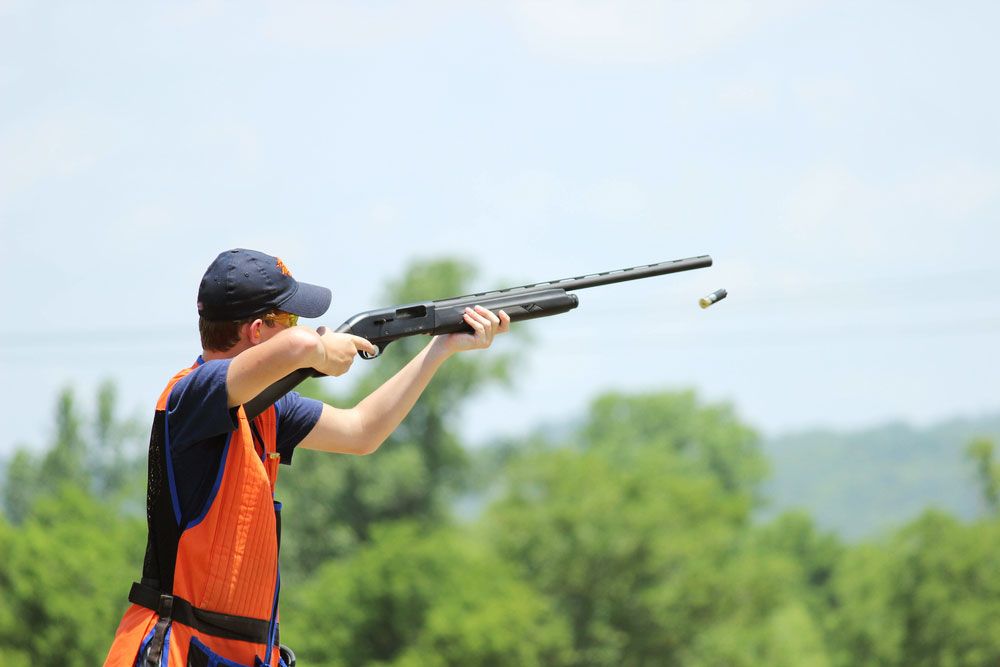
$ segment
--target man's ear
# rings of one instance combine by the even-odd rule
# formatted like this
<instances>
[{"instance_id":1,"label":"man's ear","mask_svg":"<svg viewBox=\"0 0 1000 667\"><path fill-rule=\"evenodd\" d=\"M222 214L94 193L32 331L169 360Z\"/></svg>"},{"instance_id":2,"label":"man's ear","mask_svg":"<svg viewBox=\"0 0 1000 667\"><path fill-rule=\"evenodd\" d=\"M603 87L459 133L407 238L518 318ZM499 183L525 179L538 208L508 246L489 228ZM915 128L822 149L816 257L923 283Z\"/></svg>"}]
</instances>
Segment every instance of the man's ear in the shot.
<instances>
[{"instance_id":1,"label":"man's ear","mask_svg":"<svg viewBox=\"0 0 1000 667\"><path fill-rule=\"evenodd\" d=\"M262 340L261 330L264 324L262 319L256 319L252 322L247 324L247 338L251 345L259 344Z\"/></svg>"}]
</instances>

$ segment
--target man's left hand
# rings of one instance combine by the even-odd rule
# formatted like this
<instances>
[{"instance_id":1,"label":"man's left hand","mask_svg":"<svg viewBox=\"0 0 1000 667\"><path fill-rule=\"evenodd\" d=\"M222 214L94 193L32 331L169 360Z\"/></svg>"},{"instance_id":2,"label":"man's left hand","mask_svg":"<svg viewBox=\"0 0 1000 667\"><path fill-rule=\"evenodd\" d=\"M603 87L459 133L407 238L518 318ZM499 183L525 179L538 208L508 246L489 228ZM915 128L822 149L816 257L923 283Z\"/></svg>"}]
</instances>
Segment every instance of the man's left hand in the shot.
<instances>
[{"instance_id":1,"label":"man's left hand","mask_svg":"<svg viewBox=\"0 0 1000 667\"><path fill-rule=\"evenodd\" d=\"M439 342L449 354L468 350L488 348L492 343L495 336L509 331L511 321L509 316L502 310L497 314L481 306L475 306L475 308L467 308L464 314L464 319L474 331L470 333L456 333L438 337Z\"/></svg>"}]
</instances>

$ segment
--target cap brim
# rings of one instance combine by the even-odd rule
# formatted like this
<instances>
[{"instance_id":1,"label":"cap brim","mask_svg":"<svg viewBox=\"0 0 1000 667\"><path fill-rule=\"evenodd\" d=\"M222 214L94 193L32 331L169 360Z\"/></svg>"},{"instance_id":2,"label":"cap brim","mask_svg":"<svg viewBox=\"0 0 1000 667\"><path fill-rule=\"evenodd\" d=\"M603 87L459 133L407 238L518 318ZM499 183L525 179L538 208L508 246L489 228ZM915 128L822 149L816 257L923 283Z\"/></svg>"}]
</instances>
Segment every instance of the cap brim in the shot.
<instances>
[{"instance_id":1,"label":"cap brim","mask_svg":"<svg viewBox=\"0 0 1000 667\"><path fill-rule=\"evenodd\" d=\"M298 282L298 288L294 294L279 305L281 310L298 315L305 318L314 318L322 316L330 306L332 298L331 289L306 283Z\"/></svg>"}]
</instances>

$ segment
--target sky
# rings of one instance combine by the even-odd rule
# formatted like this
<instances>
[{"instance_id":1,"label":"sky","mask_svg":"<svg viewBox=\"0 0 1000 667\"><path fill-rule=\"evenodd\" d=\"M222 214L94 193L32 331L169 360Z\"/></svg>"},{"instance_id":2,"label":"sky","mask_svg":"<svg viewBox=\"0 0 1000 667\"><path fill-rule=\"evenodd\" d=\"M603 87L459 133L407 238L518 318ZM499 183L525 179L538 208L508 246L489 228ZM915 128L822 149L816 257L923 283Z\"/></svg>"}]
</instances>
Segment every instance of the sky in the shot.
<instances>
[{"instance_id":1,"label":"sky","mask_svg":"<svg viewBox=\"0 0 1000 667\"><path fill-rule=\"evenodd\" d=\"M730 401L743 419L767 435L812 427L859 428L895 419L919 424L1000 410L998 391L1000 192L1000 96L996 82L998 4L986 2L767 0L670 1L574 0L488 2L42 3L0 0L0 267L8 302L0 339L0 459L19 446L40 447L51 439L56 394L71 386L86 408L103 378L117 381L125 414L149 415L166 380L199 353L194 299L202 273L219 251L245 246L280 256L299 279L331 287L334 305L318 324L336 325L361 311L383 306L382 287L415 259L459 258L477 267L476 291L704 254L714 257L713 268L581 292L577 311L530 324L534 336L511 392L488 391L464 411L458 430L473 444L581 415L599 392L695 389L706 401ZM729 299L702 311L697 299L722 287Z\"/></svg>"}]
</instances>

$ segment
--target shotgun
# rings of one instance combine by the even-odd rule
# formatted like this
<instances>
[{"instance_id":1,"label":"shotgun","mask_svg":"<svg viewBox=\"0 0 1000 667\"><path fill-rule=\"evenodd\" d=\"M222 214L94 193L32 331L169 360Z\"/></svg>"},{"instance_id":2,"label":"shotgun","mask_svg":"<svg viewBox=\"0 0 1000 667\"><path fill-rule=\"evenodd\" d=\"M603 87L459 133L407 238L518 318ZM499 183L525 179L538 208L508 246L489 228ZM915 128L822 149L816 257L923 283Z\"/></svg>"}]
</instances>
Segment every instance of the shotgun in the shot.
<instances>
[{"instance_id":1,"label":"shotgun","mask_svg":"<svg viewBox=\"0 0 1000 667\"><path fill-rule=\"evenodd\" d=\"M712 257L704 255L592 274L438 300L395 306L359 313L342 324L336 331L366 338L376 346L376 355L358 352L364 359L372 359L380 355L390 343L401 338L424 334L436 335L468 331L472 328L462 319L465 308L479 305L494 312L505 310L512 322L539 318L564 313L578 307L578 297L570 292L588 288L708 267L712 265ZM307 378L324 376L313 368L301 368L271 385L244 405L248 419L253 419Z\"/></svg>"}]
</instances>

